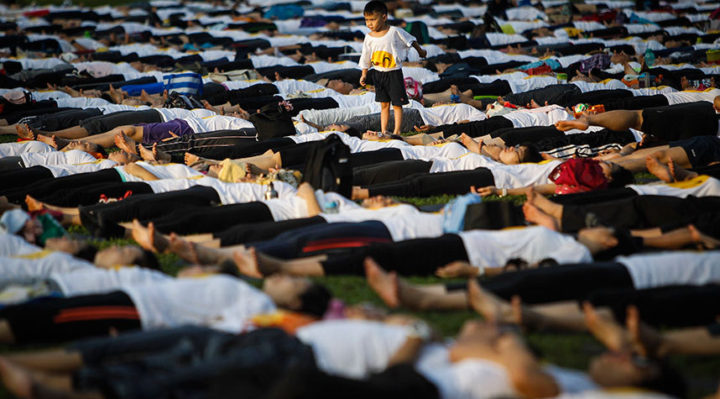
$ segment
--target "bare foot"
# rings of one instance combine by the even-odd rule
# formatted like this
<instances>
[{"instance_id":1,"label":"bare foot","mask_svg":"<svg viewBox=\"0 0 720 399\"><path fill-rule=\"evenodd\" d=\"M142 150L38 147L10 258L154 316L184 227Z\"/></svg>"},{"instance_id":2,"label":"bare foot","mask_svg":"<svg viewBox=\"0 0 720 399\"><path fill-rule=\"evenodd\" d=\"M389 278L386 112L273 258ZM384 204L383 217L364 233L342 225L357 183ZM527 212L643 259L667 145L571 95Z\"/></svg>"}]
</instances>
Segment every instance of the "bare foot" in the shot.
<instances>
[{"instance_id":1,"label":"bare foot","mask_svg":"<svg viewBox=\"0 0 720 399\"><path fill-rule=\"evenodd\" d=\"M690 233L693 241L697 244L700 249L714 249L720 246L720 241L701 232L692 224L687 226Z\"/></svg>"},{"instance_id":2,"label":"bare foot","mask_svg":"<svg viewBox=\"0 0 720 399\"><path fill-rule=\"evenodd\" d=\"M157 154L156 149L157 143L153 143L153 150L149 150L143 146L141 145L137 146L138 151L141 158L146 161L157 161L156 154Z\"/></svg>"},{"instance_id":3,"label":"bare foot","mask_svg":"<svg viewBox=\"0 0 720 399\"><path fill-rule=\"evenodd\" d=\"M476 277L480 273L481 269L477 267L471 265L467 262L463 261L454 261L436 270L435 275L442 278Z\"/></svg>"},{"instance_id":4,"label":"bare foot","mask_svg":"<svg viewBox=\"0 0 720 399\"><path fill-rule=\"evenodd\" d=\"M114 137L114 141L117 147L126 152L131 154L138 155L136 142L125 134L123 133L119 133Z\"/></svg>"},{"instance_id":5,"label":"bare foot","mask_svg":"<svg viewBox=\"0 0 720 399\"><path fill-rule=\"evenodd\" d=\"M479 154L481 150L481 145L471 138L471 137L464 133L462 133L459 137L459 139L464 146L470 151Z\"/></svg>"},{"instance_id":6,"label":"bare foot","mask_svg":"<svg viewBox=\"0 0 720 399\"><path fill-rule=\"evenodd\" d=\"M638 309L633 304L627 307L626 318L626 325L635 350L641 355L647 357L654 357L660 355L659 351L662 346L663 340L662 335L652 328L646 325L641 321Z\"/></svg>"},{"instance_id":7,"label":"bare foot","mask_svg":"<svg viewBox=\"0 0 720 399\"><path fill-rule=\"evenodd\" d=\"M16 131L18 136L25 139L35 140L36 139L36 135L29 126L29 125L24 123L22 124L16 124Z\"/></svg>"},{"instance_id":8,"label":"bare foot","mask_svg":"<svg viewBox=\"0 0 720 399\"><path fill-rule=\"evenodd\" d=\"M171 233L169 239L168 249L173 253L177 255L182 259L194 264L200 264L199 259L195 245L195 243L185 240L181 238L174 233Z\"/></svg>"},{"instance_id":9,"label":"bare foot","mask_svg":"<svg viewBox=\"0 0 720 399\"><path fill-rule=\"evenodd\" d=\"M157 253L158 251L155 245L154 239L155 233L155 229L154 225L151 221L146 228L137 220L139 219L134 219L132 223L132 229L131 234L133 239L143 248L150 251Z\"/></svg>"},{"instance_id":10,"label":"bare foot","mask_svg":"<svg viewBox=\"0 0 720 399\"><path fill-rule=\"evenodd\" d=\"M4 358L0 358L0 376L5 387L16 396L20 398L28 398L32 397L32 378L28 371L18 366Z\"/></svg>"},{"instance_id":11,"label":"bare foot","mask_svg":"<svg viewBox=\"0 0 720 399\"><path fill-rule=\"evenodd\" d=\"M485 318L488 322L495 323L510 323L517 324L518 320L515 316L511 305L505 301L482 289L475 279L468 280L468 297L471 307Z\"/></svg>"},{"instance_id":12,"label":"bare foot","mask_svg":"<svg viewBox=\"0 0 720 399\"><path fill-rule=\"evenodd\" d=\"M43 202L36 199L30 196L31 195L26 195L25 202L29 212L39 211L45 209L45 206Z\"/></svg>"},{"instance_id":13,"label":"bare foot","mask_svg":"<svg viewBox=\"0 0 720 399\"><path fill-rule=\"evenodd\" d=\"M200 157L196 155L187 152L184 154L184 158L185 164L189 166L199 161L200 159Z\"/></svg>"},{"instance_id":14,"label":"bare foot","mask_svg":"<svg viewBox=\"0 0 720 399\"><path fill-rule=\"evenodd\" d=\"M563 206L559 204L554 202L542 195L537 193L532 188L526 191L527 201L528 202L547 214L554 218L558 224L558 227L560 227L560 222L562 218L563 210Z\"/></svg>"},{"instance_id":15,"label":"bare foot","mask_svg":"<svg viewBox=\"0 0 720 399\"><path fill-rule=\"evenodd\" d=\"M369 285L380 297L387 306L391 308L395 308L399 306L398 282L397 275L394 271L389 273L382 269L372 258L368 257L364 262L366 277Z\"/></svg>"},{"instance_id":16,"label":"bare foot","mask_svg":"<svg viewBox=\"0 0 720 399\"><path fill-rule=\"evenodd\" d=\"M556 128L561 131L568 131L574 129L582 130L583 131L589 129L589 124L585 121L581 119L576 120L565 120L556 122L555 125Z\"/></svg>"},{"instance_id":17,"label":"bare foot","mask_svg":"<svg viewBox=\"0 0 720 399\"><path fill-rule=\"evenodd\" d=\"M683 181L692 179L700 175L696 172L693 172L685 169L679 166L676 166L673 160L669 160L667 164L669 170L670 170L671 175L675 177L675 181Z\"/></svg>"},{"instance_id":18,"label":"bare foot","mask_svg":"<svg viewBox=\"0 0 720 399\"><path fill-rule=\"evenodd\" d=\"M662 163L656 156L651 155L646 158L646 167L649 172L664 182L669 183L676 181L673 173L667 165Z\"/></svg>"},{"instance_id":19,"label":"bare foot","mask_svg":"<svg viewBox=\"0 0 720 399\"><path fill-rule=\"evenodd\" d=\"M258 278L262 278L264 277L259 268L258 263L257 255L255 249L252 247L244 250L238 250L233 253L233 258L238 269L241 274L251 277Z\"/></svg>"},{"instance_id":20,"label":"bare foot","mask_svg":"<svg viewBox=\"0 0 720 399\"><path fill-rule=\"evenodd\" d=\"M628 350L630 345L629 334L619 325L609 317L598 314L594 307L587 301L582 304L585 316L585 320L589 331L610 350L617 352Z\"/></svg>"},{"instance_id":21,"label":"bare foot","mask_svg":"<svg viewBox=\"0 0 720 399\"><path fill-rule=\"evenodd\" d=\"M559 227L556 219L544 212L528 201L523 204L522 210L526 220L529 222L542 226L554 231L559 231Z\"/></svg>"}]
</instances>

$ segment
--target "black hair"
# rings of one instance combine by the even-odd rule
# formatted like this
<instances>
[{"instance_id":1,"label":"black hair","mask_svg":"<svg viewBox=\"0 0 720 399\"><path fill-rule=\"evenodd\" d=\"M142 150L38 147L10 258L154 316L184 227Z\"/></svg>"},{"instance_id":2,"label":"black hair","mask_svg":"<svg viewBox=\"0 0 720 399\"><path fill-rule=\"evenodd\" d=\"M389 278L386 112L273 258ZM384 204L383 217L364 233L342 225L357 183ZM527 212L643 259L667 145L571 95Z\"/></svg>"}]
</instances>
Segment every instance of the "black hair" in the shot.
<instances>
[{"instance_id":1,"label":"black hair","mask_svg":"<svg viewBox=\"0 0 720 399\"><path fill-rule=\"evenodd\" d=\"M364 8L363 14L371 14L378 13L386 15L388 14L388 10L386 5L383 1L373 0L368 2Z\"/></svg>"},{"instance_id":2,"label":"black hair","mask_svg":"<svg viewBox=\"0 0 720 399\"><path fill-rule=\"evenodd\" d=\"M362 133L357 129L353 127L348 127L348 129L344 132L347 134L353 137L362 138Z\"/></svg>"},{"instance_id":3,"label":"black hair","mask_svg":"<svg viewBox=\"0 0 720 399\"><path fill-rule=\"evenodd\" d=\"M521 258L518 257L514 258L508 259L506 263L503 267L504 270L520 270L528 268L529 265L527 261Z\"/></svg>"},{"instance_id":4,"label":"black hair","mask_svg":"<svg viewBox=\"0 0 720 399\"><path fill-rule=\"evenodd\" d=\"M135 259L136 265L150 269L155 270L160 270L160 265L158 260L155 254L148 250L142 248L142 255Z\"/></svg>"},{"instance_id":5,"label":"black hair","mask_svg":"<svg viewBox=\"0 0 720 399\"><path fill-rule=\"evenodd\" d=\"M98 251L97 247L86 243L86 244L82 246L74 256L78 258L86 260L93 263L96 255Z\"/></svg>"},{"instance_id":6,"label":"black hair","mask_svg":"<svg viewBox=\"0 0 720 399\"><path fill-rule=\"evenodd\" d=\"M299 297L301 301L301 305L297 310L300 312L319 317L323 316L327 310L332 296L326 287L313 281L308 288Z\"/></svg>"},{"instance_id":7,"label":"black hair","mask_svg":"<svg viewBox=\"0 0 720 399\"><path fill-rule=\"evenodd\" d=\"M520 159L520 162L526 162L537 163L542 161L543 159L538 147L534 143L528 142L523 142L518 145L526 147L526 150L523 159Z\"/></svg>"},{"instance_id":8,"label":"black hair","mask_svg":"<svg viewBox=\"0 0 720 399\"><path fill-rule=\"evenodd\" d=\"M684 377L674 368L663 361L657 361L656 366L657 364L659 370L656 374L640 383L638 387L665 394L673 397L682 398L686 397L687 391L687 385Z\"/></svg>"},{"instance_id":9,"label":"black hair","mask_svg":"<svg viewBox=\"0 0 720 399\"><path fill-rule=\"evenodd\" d=\"M109 93L107 93L103 92L100 97L100 98L105 100L112 104L116 104L116 101L111 97Z\"/></svg>"},{"instance_id":10,"label":"black hair","mask_svg":"<svg viewBox=\"0 0 720 399\"><path fill-rule=\"evenodd\" d=\"M610 175L610 180L608 183L608 188L621 188L629 184L633 184L635 181L633 173L627 169L614 163Z\"/></svg>"},{"instance_id":11,"label":"black hair","mask_svg":"<svg viewBox=\"0 0 720 399\"><path fill-rule=\"evenodd\" d=\"M219 273L222 274L229 275L235 277L241 277L237 266L232 259L224 259L219 265Z\"/></svg>"},{"instance_id":12,"label":"black hair","mask_svg":"<svg viewBox=\"0 0 720 399\"><path fill-rule=\"evenodd\" d=\"M98 145L97 145L96 149L95 153L96 152L102 156L102 158L106 159L108 156L107 152L106 151L102 146Z\"/></svg>"}]
</instances>

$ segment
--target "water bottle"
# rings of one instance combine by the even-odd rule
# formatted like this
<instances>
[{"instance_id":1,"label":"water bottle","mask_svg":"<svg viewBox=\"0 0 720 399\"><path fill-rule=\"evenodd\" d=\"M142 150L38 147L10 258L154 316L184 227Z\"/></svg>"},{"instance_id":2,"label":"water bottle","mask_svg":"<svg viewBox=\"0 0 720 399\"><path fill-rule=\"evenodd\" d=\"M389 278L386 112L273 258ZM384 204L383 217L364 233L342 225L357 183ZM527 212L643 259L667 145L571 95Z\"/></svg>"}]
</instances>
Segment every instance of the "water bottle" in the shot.
<instances>
[{"instance_id":1,"label":"water bottle","mask_svg":"<svg viewBox=\"0 0 720 399\"><path fill-rule=\"evenodd\" d=\"M323 210L324 208L324 213L331 214L335 214L339 212L338 206L338 202L333 200L334 201L329 201L324 203Z\"/></svg>"},{"instance_id":2,"label":"water bottle","mask_svg":"<svg viewBox=\"0 0 720 399\"><path fill-rule=\"evenodd\" d=\"M655 61L655 55L653 51L649 48L647 48L645 52L644 57L645 63L647 67L652 67Z\"/></svg>"},{"instance_id":3,"label":"water bottle","mask_svg":"<svg viewBox=\"0 0 720 399\"><path fill-rule=\"evenodd\" d=\"M270 182L266 190L265 195L265 199L268 200L279 197L278 196L278 192L275 190L273 182Z\"/></svg>"}]
</instances>

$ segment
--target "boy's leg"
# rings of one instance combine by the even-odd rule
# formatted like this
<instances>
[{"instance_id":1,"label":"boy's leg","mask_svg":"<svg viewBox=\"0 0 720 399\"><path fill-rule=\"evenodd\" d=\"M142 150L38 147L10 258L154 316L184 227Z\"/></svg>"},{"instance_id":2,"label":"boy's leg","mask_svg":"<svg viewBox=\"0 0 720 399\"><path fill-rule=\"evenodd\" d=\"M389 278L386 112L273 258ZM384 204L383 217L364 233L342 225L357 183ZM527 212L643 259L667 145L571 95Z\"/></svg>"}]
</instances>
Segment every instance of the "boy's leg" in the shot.
<instances>
[{"instance_id":1,"label":"boy's leg","mask_svg":"<svg viewBox=\"0 0 720 399\"><path fill-rule=\"evenodd\" d=\"M393 134L398 135L402 134L401 133L401 127L403 119L403 107L401 106L393 105L394 121L394 127Z\"/></svg>"},{"instance_id":2,"label":"boy's leg","mask_svg":"<svg viewBox=\"0 0 720 399\"><path fill-rule=\"evenodd\" d=\"M380 103L381 107L381 132L384 133L387 131L387 127L389 119L390 107L390 102L382 102Z\"/></svg>"}]
</instances>

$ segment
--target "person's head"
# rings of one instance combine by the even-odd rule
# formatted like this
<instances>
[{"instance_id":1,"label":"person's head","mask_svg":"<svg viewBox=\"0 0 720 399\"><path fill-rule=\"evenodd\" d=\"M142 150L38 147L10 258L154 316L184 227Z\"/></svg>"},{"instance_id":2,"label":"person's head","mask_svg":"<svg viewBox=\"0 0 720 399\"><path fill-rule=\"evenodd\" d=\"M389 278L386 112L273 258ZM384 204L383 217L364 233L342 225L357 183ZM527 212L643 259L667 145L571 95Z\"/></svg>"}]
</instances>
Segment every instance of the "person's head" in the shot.
<instances>
[{"instance_id":1,"label":"person's head","mask_svg":"<svg viewBox=\"0 0 720 399\"><path fill-rule=\"evenodd\" d=\"M353 89L353 85L340 79L332 79L327 82L325 86L330 89L334 90L341 94L348 95Z\"/></svg>"},{"instance_id":2,"label":"person's head","mask_svg":"<svg viewBox=\"0 0 720 399\"><path fill-rule=\"evenodd\" d=\"M377 209L386 207L398 203L390 197L386 197L381 195L377 195L363 200L362 205L364 208L371 209Z\"/></svg>"},{"instance_id":3,"label":"person's head","mask_svg":"<svg viewBox=\"0 0 720 399\"><path fill-rule=\"evenodd\" d=\"M366 25L371 31L381 31L387 26L388 10L384 2L376 0L374 0L367 3L363 12Z\"/></svg>"},{"instance_id":4,"label":"person's head","mask_svg":"<svg viewBox=\"0 0 720 399\"><path fill-rule=\"evenodd\" d=\"M122 165L128 164L137 161L141 159L137 156L123 151L114 151L107 156L108 159Z\"/></svg>"},{"instance_id":5,"label":"person's head","mask_svg":"<svg viewBox=\"0 0 720 399\"><path fill-rule=\"evenodd\" d=\"M686 385L682 376L675 370L663 363L627 352L607 352L591 360L588 371L593 381L599 385L606 388L632 387L643 388L677 397L685 397Z\"/></svg>"},{"instance_id":6,"label":"person's head","mask_svg":"<svg viewBox=\"0 0 720 399\"><path fill-rule=\"evenodd\" d=\"M98 267L105 268L112 268L118 266L135 265L152 269L159 270L159 263L156 256L151 252L143 249L137 246L131 245L118 246L114 245L99 251L95 256L94 262Z\"/></svg>"},{"instance_id":7,"label":"person's head","mask_svg":"<svg viewBox=\"0 0 720 399\"><path fill-rule=\"evenodd\" d=\"M331 294L325 287L306 278L296 277L280 274L276 274L266 278L263 285L263 290L279 307L319 317L323 316L331 300Z\"/></svg>"},{"instance_id":8,"label":"person's head","mask_svg":"<svg viewBox=\"0 0 720 399\"><path fill-rule=\"evenodd\" d=\"M623 187L628 184L632 184L634 181L634 177L632 173L627 169L615 163L607 161L600 161L600 165L606 178L608 183L608 187L613 188Z\"/></svg>"},{"instance_id":9,"label":"person's head","mask_svg":"<svg viewBox=\"0 0 720 399\"><path fill-rule=\"evenodd\" d=\"M513 146L507 147L500 152L499 157L499 161L504 164L512 165L527 162L539 162L543 160L537 147L531 144L524 144L526 143Z\"/></svg>"},{"instance_id":10,"label":"person's head","mask_svg":"<svg viewBox=\"0 0 720 399\"><path fill-rule=\"evenodd\" d=\"M85 141L79 140L73 140L68 143L61 151L79 150L90 153L101 153L99 152L105 153L103 148L97 144Z\"/></svg>"},{"instance_id":11,"label":"person's head","mask_svg":"<svg viewBox=\"0 0 720 399\"><path fill-rule=\"evenodd\" d=\"M4 232L10 234L15 234L20 236L30 243L35 243L37 239L43 232L42 226L39 221L32 217L26 212L20 209L15 209L4 212L0 218L0 232Z\"/></svg>"}]
</instances>

